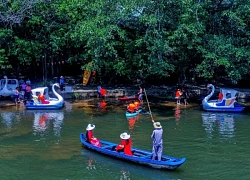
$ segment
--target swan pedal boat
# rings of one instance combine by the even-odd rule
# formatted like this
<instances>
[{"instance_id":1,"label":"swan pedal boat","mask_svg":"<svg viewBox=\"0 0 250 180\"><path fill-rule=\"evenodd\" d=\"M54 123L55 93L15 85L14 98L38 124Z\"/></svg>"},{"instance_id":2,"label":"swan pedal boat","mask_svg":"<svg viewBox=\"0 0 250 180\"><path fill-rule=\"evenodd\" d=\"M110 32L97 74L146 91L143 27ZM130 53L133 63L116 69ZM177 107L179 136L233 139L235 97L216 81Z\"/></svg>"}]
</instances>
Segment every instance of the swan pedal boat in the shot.
<instances>
[{"instance_id":1,"label":"swan pedal boat","mask_svg":"<svg viewBox=\"0 0 250 180\"><path fill-rule=\"evenodd\" d=\"M1 96L6 97L15 95L14 90L17 88L15 87L19 87L19 84L17 79L8 79L7 75L6 77L5 75L3 80L2 78L0 81L0 98Z\"/></svg>"},{"instance_id":2,"label":"swan pedal boat","mask_svg":"<svg viewBox=\"0 0 250 180\"><path fill-rule=\"evenodd\" d=\"M215 87L211 84L208 84L207 88L212 88L212 90L210 94L205 97L202 101L202 105L203 109L207 111L222 112L240 112L244 110L246 108L236 102L236 95L238 91L237 91L233 89L222 89L221 87L220 91L223 95L223 98L220 100L209 100L213 95L215 91Z\"/></svg>"},{"instance_id":3,"label":"swan pedal boat","mask_svg":"<svg viewBox=\"0 0 250 180\"><path fill-rule=\"evenodd\" d=\"M53 109L61 109L64 105L64 100L62 96L55 91L55 87L56 85L59 89L60 87L58 83L56 83L52 85L52 90L54 94L57 98L53 98L49 97L48 91L48 87L42 87L36 88L31 90L32 94L32 99L29 104L27 104L25 105L26 109L37 109L44 110L42 109L48 110ZM38 99L38 95L39 93L44 95L47 102L47 104L42 104Z\"/></svg>"},{"instance_id":4,"label":"swan pedal boat","mask_svg":"<svg viewBox=\"0 0 250 180\"><path fill-rule=\"evenodd\" d=\"M169 156L167 156L163 155L161 160L160 161L156 160L152 160L152 152L147 151L138 149L136 148L132 148L132 150L133 156L131 156L127 155L122 152L116 152L115 147L116 149L117 144L101 140L100 139L101 147L98 147L91 144L86 141L85 142L86 138L85 134L81 133L80 134L80 140L82 144L84 147L102 154L106 155L123 160L135 163L152 167L152 168L169 170L173 170L177 168L183 164L186 160L186 158L181 158L181 159Z\"/></svg>"}]
</instances>

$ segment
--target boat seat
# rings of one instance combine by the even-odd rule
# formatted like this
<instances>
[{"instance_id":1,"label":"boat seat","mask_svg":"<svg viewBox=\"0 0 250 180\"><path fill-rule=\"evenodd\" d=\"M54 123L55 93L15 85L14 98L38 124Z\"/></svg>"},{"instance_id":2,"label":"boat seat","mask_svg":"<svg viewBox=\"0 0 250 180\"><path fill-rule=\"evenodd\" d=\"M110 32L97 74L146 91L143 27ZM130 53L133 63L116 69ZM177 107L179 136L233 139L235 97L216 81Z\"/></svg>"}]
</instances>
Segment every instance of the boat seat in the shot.
<instances>
[{"instance_id":1,"label":"boat seat","mask_svg":"<svg viewBox=\"0 0 250 180\"><path fill-rule=\"evenodd\" d=\"M141 157L144 158L148 158L152 156L152 154L148 154L148 155Z\"/></svg>"},{"instance_id":2,"label":"boat seat","mask_svg":"<svg viewBox=\"0 0 250 180\"><path fill-rule=\"evenodd\" d=\"M40 103L37 96L32 95L33 99L36 104L40 104Z\"/></svg>"}]
</instances>

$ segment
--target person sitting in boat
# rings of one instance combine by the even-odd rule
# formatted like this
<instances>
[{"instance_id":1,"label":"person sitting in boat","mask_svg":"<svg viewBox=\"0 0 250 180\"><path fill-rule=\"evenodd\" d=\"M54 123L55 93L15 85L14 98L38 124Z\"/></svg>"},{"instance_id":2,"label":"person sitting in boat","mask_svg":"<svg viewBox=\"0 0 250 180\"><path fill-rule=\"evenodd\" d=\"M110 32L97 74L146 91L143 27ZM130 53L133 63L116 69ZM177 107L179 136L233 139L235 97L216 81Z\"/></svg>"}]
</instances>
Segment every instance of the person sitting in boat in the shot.
<instances>
[{"instance_id":1,"label":"person sitting in boat","mask_svg":"<svg viewBox=\"0 0 250 180\"><path fill-rule=\"evenodd\" d=\"M87 128L85 129L87 130L86 135L86 141L91 144L98 147L102 147L101 146L100 142L98 138L94 137L93 132L94 127L95 129L95 125L93 124L88 124Z\"/></svg>"},{"instance_id":2,"label":"person sitting in boat","mask_svg":"<svg viewBox=\"0 0 250 180\"><path fill-rule=\"evenodd\" d=\"M38 98L41 104L48 104L51 103L47 100L45 100L45 98L44 94L39 93Z\"/></svg>"},{"instance_id":3,"label":"person sitting in boat","mask_svg":"<svg viewBox=\"0 0 250 180\"><path fill-rule=\"evenodd\" d=\"M132 102L128 104L130 105L127 106L127 111L130 113L135 113L136 112L136 108L134 103Z\"/></svg>"},{"instance_id":4,"label":"person sitting in boat","mask_svg":"<svg viewBox=\"0 0 250 180\"><path fill-rule=\"evenodd\" d=\"M140 102L136 101L134 103L136 111L138 111L140 107Z\"/></svg>"},{"instance_id":5,"label":"person sitting in boat","mask_svg":"<svg viewBox=\"0 0 250 180\"><path fill-rule=\"evenodd\" d=\"M131 150L132 142L131 137L130 139L130 134L129 134L126 132L125 132L121 134L120 137L122 139L121 144L118 144L116 148L116 151L119 152L124 152L124 154L132 156L133 154Z\"/></svg>"},{"instance_id":6,"label":"person sitting in boat","mask_svg":"<svg viewBox=\"0 0 250 180\"><path fill-rule=\"evenodd\" d=\"M223 98L223 94L221 90L220 89L219 98L218 96L218 101L221 101Z\"/></svg>"},{"instance_id":7,"label":"person sitting in boat","mask_svg":"<svg viewBox=\"0 0 250 180\"><path fill-rule=\"evenodd\" d=\"M231 93L229 92L227 93L226 94L226 99L228 99L232 98L231 95Z\"/></svg>"}]
</instances>

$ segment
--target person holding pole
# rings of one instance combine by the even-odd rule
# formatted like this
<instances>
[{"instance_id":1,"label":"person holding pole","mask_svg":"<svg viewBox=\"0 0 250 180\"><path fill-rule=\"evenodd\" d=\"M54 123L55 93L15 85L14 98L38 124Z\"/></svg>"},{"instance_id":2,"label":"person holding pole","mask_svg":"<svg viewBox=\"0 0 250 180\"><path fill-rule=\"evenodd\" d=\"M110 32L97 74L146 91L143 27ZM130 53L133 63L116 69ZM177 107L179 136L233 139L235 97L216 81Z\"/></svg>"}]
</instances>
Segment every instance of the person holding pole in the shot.
<instances>
[{"instance_id":1,"label":"person holding pole","mask_svg":"<svg viewBox=\"0 0 250 180\"><path fill-rule=\"evenodd\" d=\"M153 138L152 156L152 160L155 160L157 156L157 160L160 161L161 161L162 154L163 148L163 139L162 141L163 130L161 125L160 122L155 122L152 115L148 100L146 90L144 89L145 94L148 105L149 110L150 112L151 118L153 125L154 129L152 133L151 138Z\"/></svg>"},{"instance_id":2,"label":"person holding pole","mask_svg":"<svg viewBox=\"0 0 250 180\"><path fill-rule=\"evenodd\" d=\"M160 122L154 122L154 120L152 120L154 128L153 132L152 133L151 138L153 138L152 156L152 161L153 159L154 161L157 156L157 160L160 161L162 156L163 146L163 139L162 141L163 130L161 125Z\"/></svg>"}]
</instances>

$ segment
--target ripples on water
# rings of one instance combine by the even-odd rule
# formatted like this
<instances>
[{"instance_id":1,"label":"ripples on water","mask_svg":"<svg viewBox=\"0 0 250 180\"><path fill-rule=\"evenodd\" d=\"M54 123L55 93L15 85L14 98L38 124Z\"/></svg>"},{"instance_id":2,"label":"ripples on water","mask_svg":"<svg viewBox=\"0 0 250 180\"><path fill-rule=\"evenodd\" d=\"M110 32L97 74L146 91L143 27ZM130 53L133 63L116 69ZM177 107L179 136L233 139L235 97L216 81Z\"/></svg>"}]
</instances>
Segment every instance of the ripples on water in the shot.
<instances>
[{"instance_id":1,"label":"ripples on water","mask_svg":"<svg viewBox=\"0 0 250 180\"><path fill-rule=\"evenodd\" d=\"M17 108L0 109L0 163L1 167L0 176L3 179L15 179L16 176L20 179L139 179L239 179L250 179L248 163L250 159L248 152L250 146L248 142L250 137L249 134L250 119L249 113L236 114L232 113L212 113L201 111L198 107L191 108L182 106L164 107L151 107L152 114L155 120L161 122L164 130L164 154L180 157L186 157L187 161L180 168L175 171L161 171L138 165L125 162L101 155L83 148L81 146L79 138L79 133L85 130L88 123L93 123L97 126L94 131L95 135L101 139L117 143L120 142L119 134L125 131L131 132L133 142L133 146L147 150L151 150L152 142L150 136L153 130L150 116L147 105L144 105L143 112L137 116L129 118L125 118L126 105L112 101L98 101L94 100L86 103L67 103L64 109L56 111L27 111L21 108Z\"/></svg>"}]
</instances>

